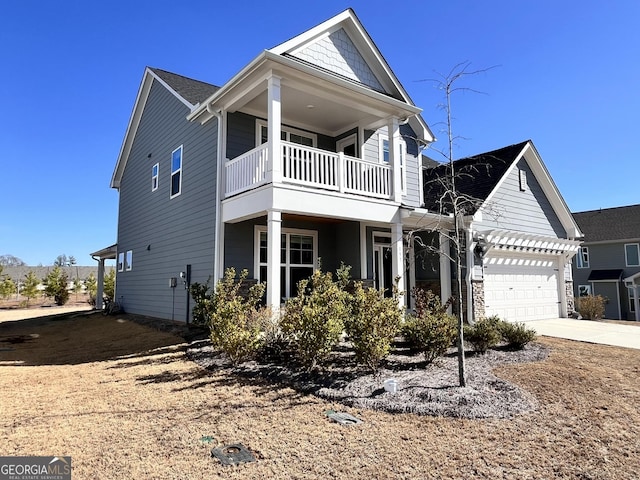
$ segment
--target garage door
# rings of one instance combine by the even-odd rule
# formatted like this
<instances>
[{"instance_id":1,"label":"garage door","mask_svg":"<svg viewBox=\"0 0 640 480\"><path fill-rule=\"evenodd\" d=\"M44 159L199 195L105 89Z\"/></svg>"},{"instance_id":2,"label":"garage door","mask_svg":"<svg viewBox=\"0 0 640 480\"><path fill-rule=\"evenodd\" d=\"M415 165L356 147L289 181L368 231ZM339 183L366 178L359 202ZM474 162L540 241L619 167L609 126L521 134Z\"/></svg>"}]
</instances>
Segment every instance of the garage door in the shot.
<instances>
[{"instance_id":1,"label":"garage door","mask_svg":"<svg viewBox=\"0 0 640 480\"><path fill-rule=\"evenodd\" d=\"M487 316L497 315L502 319L512 322L554 318L558 318L560 309L559 300L559 280L557 260L538 256L489 256L485 259L484 278L485 302L485 312Z\"/></svg>"}]
</instances>

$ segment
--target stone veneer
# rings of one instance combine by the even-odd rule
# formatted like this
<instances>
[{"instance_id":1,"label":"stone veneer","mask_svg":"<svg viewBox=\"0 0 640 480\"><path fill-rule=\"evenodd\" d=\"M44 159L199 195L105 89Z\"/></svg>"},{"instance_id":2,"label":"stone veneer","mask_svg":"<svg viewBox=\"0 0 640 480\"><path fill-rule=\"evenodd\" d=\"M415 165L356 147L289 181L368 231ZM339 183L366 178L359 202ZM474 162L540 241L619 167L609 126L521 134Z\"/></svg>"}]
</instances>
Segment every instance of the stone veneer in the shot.
<instances>
[{"instance_id":1,"label":"stone veneer","mask_svg":"<svg viewBox=\"0 0 640 480\"><path fill-rule=\"evenodd\" d=\"M575 304L573 286L573 282L573 280L565 281L566 302L567 308L567 316L569 317L575 313Z\"/></svg>"},{"instance_id":2,"label":"stone veneer","mask_svg":"<svg viewBox=\"0 0 640 480\"><path fill-rule=\"evenodd\" d=\"M472 291L473 311L473 315L474 321L478 321L485 316L484 289L484 281L472 281Z\"/></svg>"}]
</instances>

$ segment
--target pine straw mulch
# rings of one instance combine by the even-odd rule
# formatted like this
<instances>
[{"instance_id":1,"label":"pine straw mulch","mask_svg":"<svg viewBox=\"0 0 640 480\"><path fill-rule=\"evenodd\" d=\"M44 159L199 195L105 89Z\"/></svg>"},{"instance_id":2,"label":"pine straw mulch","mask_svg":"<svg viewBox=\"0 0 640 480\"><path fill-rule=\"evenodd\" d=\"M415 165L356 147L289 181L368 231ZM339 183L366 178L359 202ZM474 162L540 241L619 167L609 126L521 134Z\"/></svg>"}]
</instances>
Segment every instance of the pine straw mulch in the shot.
<instances>
[{"instance_id":1,"label":"pine straw mulch","mask_svg":"<svg viewBox=\"0 0 640 480\"><path fill-rule=\"evenodd\" d=\"M546 338L539 340L551 352L545 361L503 364L492 369L496 377L519 387L537 400L538 410L506 418L469 419L385 412L353 407L305 393L268 379L235 373L226 368L207 370L186 358L187 343L181 337L134 322L133 316L84 315L0 323L0 452L4 455L72 455L73 478L125 479L278 478L310 479L325 478L365 479L496 478L529 478L632 479L640 469L640 449L637 433L640 429L640 389L637 384L640 371L640 351ZM241 442L256 456L256 462L226 468L209 456L212 446ZM344 427L326 419L325 410L343 410L363 420L359 425Z\"/></svg>"}]
</instances>

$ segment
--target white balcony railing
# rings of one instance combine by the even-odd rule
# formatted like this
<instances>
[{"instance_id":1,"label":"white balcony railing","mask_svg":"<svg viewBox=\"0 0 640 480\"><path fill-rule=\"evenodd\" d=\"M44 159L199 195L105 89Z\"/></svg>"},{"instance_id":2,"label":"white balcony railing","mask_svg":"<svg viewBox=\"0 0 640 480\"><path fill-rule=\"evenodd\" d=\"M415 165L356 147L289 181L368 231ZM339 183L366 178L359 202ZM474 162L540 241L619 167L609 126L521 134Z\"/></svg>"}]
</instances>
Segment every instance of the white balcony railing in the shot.
<instances>
[{"instance_id":1,"label":"white balcony railing","mask_svg":"<svg viewBox=\"0 0 640 480\"><path fill-rule=\"evenodd\" d=\"M282 141L280 159L283 182L323 189L381 198L390 198L392 193L392 170L389 165L370 162L336 153L288 142ZM226 163L225 168L225 196L228 197L256 187L268 182L268 145L266 143Z\"/></svg>"}]
</instances>

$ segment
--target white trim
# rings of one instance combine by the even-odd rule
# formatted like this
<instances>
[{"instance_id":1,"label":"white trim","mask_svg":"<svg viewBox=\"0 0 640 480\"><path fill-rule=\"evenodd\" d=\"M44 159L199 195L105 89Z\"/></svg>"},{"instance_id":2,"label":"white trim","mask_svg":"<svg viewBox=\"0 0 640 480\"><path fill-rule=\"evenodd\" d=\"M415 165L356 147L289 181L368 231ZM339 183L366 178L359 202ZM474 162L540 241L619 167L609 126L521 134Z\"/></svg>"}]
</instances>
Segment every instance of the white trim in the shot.
<instances>
[{"instance_id":1,"label":"white trim","mask_svg":"<svg viewBox=\"0 0 640 480\"><path fill-rule=\"evenodd\" d=\"M318 231L314 230L287 228L281 228L280 235L286 235L286 254L285 263L279 262L278 267L285 267L285 292L291 291L290 279L290 268L301 267L310 267L314 272L317 268L318 262ZM313 241L313 260L312 264L290 264L290 235L302 235L312 237ZM254 225L254 277L260 281L266 281L260 277L260 268L265 267L269 268L269 262L260 262L260 239L261 233L265 233L268 239L268 227L263 225ZM280 239L277 243L279 244L278 250L280 253ZM280 286L278 286L278 292L280 292Z\"/></svg>"},{"instance_id":2,"label":"white trim","mask_svg":"<svg viewBox=\"0 0 640 480\"><path fill-rule=\"evenodd\" d=\"M122 272L124 271L125 255L124 257L125 253L124 252L120 252L118 253L117 266L117 270L118 272Z\"/></svg>"},{"instance_id":3,"label":"white trim","mask_svg":"<svg viewBox=\"0 0 640 480\"><path fill-rule=\"evenodd\" d=\"M312 147L317 148L317 134L310 132L283 125L281 127L281 132L285 132L285 137L284 141L290 141L290 135L292 134L301 136L312 140ZM256 121L256 131L255 146L257 147L262 144L262 127L268 128L268 122L262 119L257 118Z\"/></svg>"},{"instance_id":4,"label":"white trim","mask_svg":"<svg viewBox=\"0 0 640 480\"><path fill-rule=\"evenodd\" d=\"M579 298L584 296L588 296L592 294L592 287L594 287L590 284L579 284L577 290L577 297ZM585 295L581 295L581 289L584 288Z\"/></svg>"},{"instance_id":5,"label":"white trim","mask_svg":"<svg viewBox=\"0 0 640 480\"><path fill-rule=\"evenodd\" d=\"M358 137L356 133L354 133L347 136L336 141L336 153L344 153L345 146L354 145L355 151L354 158L361 158L360 154L361 150L358 144Z\"/></svg>"},{"instance_id":6,"label":"white trim","mask_svg":"<svg viewBox=\"0 0 640 480\"><path fill-rule=\"evenodd\" d=\"M390 151L391 145L388 134L378 130L378 163L391 165L392 156ZM401 189L402 195L406 195L407 191L407 149L405 140L401 137L399 137L398 146L398 150L400 154ZM384 146L385 140L388 146L387 148L389 160L385 161L384 156L385 149Z\"/></svg>"},{"instance_id":7,"label":"white trim","mask_svg":"<svg viewBox=\"0 0 640 480\"><path fill-rule=\"evenodd\" d=\"M157 163L152 166L152 192L158 190L159 184L159 163Z\"/></svg>"},{"instance_id":8,"label":"white trim","mask_svg":"<svg viewBox=\"0 0 640 480\"><path fill-rule=\"evenodd\" d=\"M625 243L624 245L625 261L625 265L628 267L636 267L640 266L640 244L636 243ZM636 247L636 251L638 258L638 263L634 264L630 264L628 258L627 247L629 246L634 246Z\"/></svg>"},{"instance_id":9,"label":"white trim","mask_svg":"<svg viewBox=\"0 0 640 480\"><path fill-rule=\"evenodd\" d=\"M183 168L184 152L183 145L180 145L179 147L172 151L171 155L170 164L170 186L169 190L171 199L181 195L182 191L183 172ZM174 171L173 166L174 154L178 151L180 151L180 167ZM173 178L175 174L179 174L179 179L178 192L173 194Z\"/></svg>"},{"instance_id":10,"label":"white trim","mask_svg":"<svg viewBox=\"0 0 640 480\"><path fill-rule=\"evenodd\" d=\"M579 269L586 269L590 268L589 246L580 246L578 251L576 255L576 267ZM584 259L586 253L586 263Z\"/></svg>"},{"instance_id":11,"label":"white trim","mask_svg":"<svg viewBox=\"0 0 640 480\"><path fill-rule=\"evenodd\" d=\"M125 270L127 271L131 271L132 269L132 262L133 252L132 250L128 250L126 251L125 260Z\"/></svg>"}]
</instances>

